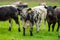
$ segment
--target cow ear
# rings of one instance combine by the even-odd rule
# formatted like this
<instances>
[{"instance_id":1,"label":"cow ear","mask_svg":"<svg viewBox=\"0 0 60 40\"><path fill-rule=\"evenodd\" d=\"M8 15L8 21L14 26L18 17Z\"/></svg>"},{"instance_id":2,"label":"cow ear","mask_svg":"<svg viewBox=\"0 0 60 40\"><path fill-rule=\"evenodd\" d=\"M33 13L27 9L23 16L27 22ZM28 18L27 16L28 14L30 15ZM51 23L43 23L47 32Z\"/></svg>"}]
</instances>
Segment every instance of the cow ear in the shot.
<instances>
[{"instance_id":1,"label":"cow ear","mask_svg":"<svg viewBox=\"0 0 60 40\"><path fill-rule=\"evenodd\" d=\"M28 8L28 10L31 10L31 8Z\"/></svg>"},{"instance_id":2,"label":"cow ear","mask_svg":"<svg viewBox=\"0 0 60 40\"><path fill-rule=\"evenodd\" d=\"M46 8L48 7L44 6L45 9L48 9Z\"/></svg>"},{"instance_id":3,"label":"cow ear","mask_svg":"<svg viewBox=\"0 0 60 40\"><path fill-rule=\"evenodd\" d=\"M31 13L31 8L30 8L26 11L29 13Z\"/></svg>"},{"instance_id":4,"label":"cow ear","mask_svg":"<svg viewBox=\"0 0 60 40\"><path fill-rule=\"evenodd\" d=\"M53 9L54 9L58 6L54 6Z\"/></svg>"}]
</instances>

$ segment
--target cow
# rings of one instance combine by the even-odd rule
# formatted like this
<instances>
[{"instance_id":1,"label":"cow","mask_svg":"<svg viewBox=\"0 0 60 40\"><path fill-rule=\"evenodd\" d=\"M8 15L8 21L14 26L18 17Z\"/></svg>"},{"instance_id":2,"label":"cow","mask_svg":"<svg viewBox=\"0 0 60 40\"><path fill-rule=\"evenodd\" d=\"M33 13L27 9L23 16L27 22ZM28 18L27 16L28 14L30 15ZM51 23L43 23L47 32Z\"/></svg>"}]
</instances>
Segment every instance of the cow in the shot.
<instances>
[{"instance_id":1,"label":"cow","mask_svg":"<svg viewBox=\"0 0 60 40\"><path fill-rule=\"evenodd\" d=\"M17 7L16 7L13 5L3 5L5 6L0 6L0 21L9 21L10 25L9 27L9 31L11 31L12 24L12 20L13 18L18 26L18 30L20 33L20 25L18 19L18 12Z\"/></svg>"},{"instance_id":2,"label":"cow","mask_svg":"<svg viewBox=\"0 0 60 40\"><path fill-rule=\"evenodd\" d=\"M46 18L48 23L48 31L50 31L50 26L52 23L52 31L54 31L54 27L57 21L58 25L57 32L59 30L60 22L60 8L55 6L51 7L53 6L51 6L46 7L45 5L45 7L47 10L47 14Z\"/></svg>"},{"instance_id":3,"label":"cow","mask_svg":"<svg viewBox=\"0 0 60 40\"><path fill-rule=\"evenodd\" d=\"M44 30L46 27L46 18L47 10L43 7L46 5L42 5L41 3L41 5L33 7L32 9L34 12L35 17L34 15L34 17L36 21L36 27L38 33L39 31L39 30L43 20L44 20ZM38 18L37 19L37 17L38 17Z\"/></svg>"},{"instance_id":4,"label":"cow","mask_svg":"<svg viewBox=\"0 0 60 40\"><path fill-rule=\"evenodd\" d=\"M23 34L25 37L25 31L28 25L30 25L30 36L34 35L33 34L32 31L33 31L34 19L33 18L34 14L31 8L24 8L20 14L23 25Z\"/></svg>"}]
</instances>

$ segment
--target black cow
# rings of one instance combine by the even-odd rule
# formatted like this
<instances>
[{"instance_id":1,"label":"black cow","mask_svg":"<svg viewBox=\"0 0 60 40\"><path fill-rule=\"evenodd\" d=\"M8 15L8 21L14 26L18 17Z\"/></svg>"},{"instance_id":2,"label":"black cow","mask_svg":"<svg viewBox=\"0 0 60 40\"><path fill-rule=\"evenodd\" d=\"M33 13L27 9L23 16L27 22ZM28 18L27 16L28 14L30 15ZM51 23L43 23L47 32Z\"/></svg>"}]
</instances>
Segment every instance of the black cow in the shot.
<instances>
[{"instance_id":1,"label":"black cow","mask_svg":"<svg viewBox=\"0 0 60 40\"><path fill-rule=\"evenodd\" d=\"M20 33L20 25L18 19L18 12L17 8L16 8L12 6L3 6L5 7L0 7L0 21L5 21L9 20L10 25L9 30L10 32L11 30L12 24L12 20L13 18L18 26L18 30Z\"/></svg>"},{"instance_id":2,"label":"black cow","mask_svg":"<svg viewBox=\"0 0 60 40\"><path fill-rule=\"evenodd\" d=\"M45 5L45 7L47 10L47 16L46 16L48 24L48 29L49 27L48 31L50 31L50 25L53 24L52 27L52 31L54 31L54 27L56 23L57 22L58 22L58 26L57 31L59 30L60 22L60 8L56 8L56 6L53 7L51 6L46 7Z\"/></svg>"}]
</instances>

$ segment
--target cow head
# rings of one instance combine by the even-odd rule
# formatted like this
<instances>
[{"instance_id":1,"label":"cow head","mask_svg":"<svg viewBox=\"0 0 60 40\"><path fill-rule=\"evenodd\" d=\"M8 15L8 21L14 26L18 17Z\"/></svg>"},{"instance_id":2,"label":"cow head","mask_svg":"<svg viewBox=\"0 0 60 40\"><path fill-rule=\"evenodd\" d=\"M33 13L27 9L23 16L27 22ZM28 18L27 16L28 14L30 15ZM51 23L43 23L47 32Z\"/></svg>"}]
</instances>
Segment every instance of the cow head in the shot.
<instances>
[{"instance_id":1,"label":"cow head","mask_svg":"<svg viewBox=\"0 0 60 40\"><path fill-rule=\"evenodd\" d=\"M27 11L28 14L32 13L31 12L31 8L28 8Z\"/></svg>"},{"instance_id":2,"label":"cow head","mask_svg":"<svg viewBox=\"0 0 60 40\"><path fill-rule=\"evenodd\" d=\"M55 6L53 7L51 6L46 7L45 5L45 7L47 10L47 15L51 15L50 16L54 15L54 9L57 7Z\"/></svg>"},{"instance_id":3,"label":"cow head","mask_svg":"<svg viewBox=\"0 0 60 40\"><path fill-rule=\"evenodd\" d=\"M28 7L28 5L22 4L17 6L17 10L19 11L19 15L21 13L23 9Z\"/></svg>"}]
</instances>

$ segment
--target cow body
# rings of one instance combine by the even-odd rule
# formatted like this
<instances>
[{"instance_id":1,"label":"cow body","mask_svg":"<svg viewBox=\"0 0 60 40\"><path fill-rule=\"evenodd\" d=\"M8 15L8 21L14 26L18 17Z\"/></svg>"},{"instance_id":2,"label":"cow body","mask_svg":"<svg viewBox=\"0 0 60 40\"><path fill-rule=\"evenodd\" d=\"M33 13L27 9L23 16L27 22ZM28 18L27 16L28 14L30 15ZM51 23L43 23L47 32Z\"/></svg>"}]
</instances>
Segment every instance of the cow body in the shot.
<instances>
[{"instance_id":1,"label":"cow body","mask_svg":"<svg viewBox=\"0 0 60 40\"><path fill-rule=\"evenodd\" d=\"M58 26L57 31L59 30L60 22L60 8L56 8L56 6L52 7L53 6L44 7L47 9L47 16L46 16L48 24L48 29L49 27L48 31L50 31L50 25L53 24L52 27L52 31L54 31L54 27L56 23L57 22L58 22Z\"/></svg>"},{"instance_id":2,"label":"cow body","mask_svg":"<svg viewBox=\"0 0 60 40\"><path fill-rule=\"evenodd\" d=\"M37 18L37 20L36 20L36 25L37 25L37 33L39 31L42 22L44 20L44 29L46 25L46 14L48 13L46 12L47 10L44 7L43 5L37 6L32 8L33 11L34 11L34 14L35 16L34 17L35 19ZM35 17L36 17L36 18Z\"/></svg>"},{"instance_id":3,"label":"cow body","mask_svg":"<svg viewBox=\"0 0 60 40\"><path fill-rule=\"evenodd\" d=\"M9 20L10 25L9 30L10 32L12 24L12 19L14 19L18 26L18 30L20 31L20 25L18 21L18 12L17 8L16 8L12 6L0 6L0 21L5 21Z\"/></svg>"},{"instance_id":4,"label":"cow body","mask_svg":"<svg viewBox=\"0 0 60 40\"><path fill-rule=\"evenodd\" d=\"M25 30L28 26L29 24L30 26L30 36L34 35L32 34L34 22L33 16L34 16L33 10L32 12L31 8L24 8L22 11L22 13L20 13L22 22L23 24L23 34L25 37Z\"/></svg>"},{"instance_id":5,"label":"cow body","mask_svg":"<svg viewBox=\"0 0 60 40\"><path fill-rule=\"evenodd\" d=\"M54 12L56 16L56 21L58 22L58 26L57 31L59 31L60 23L60 8L56 8L54 11Z\"/></svg>"},{"instance_id":6,"label":"cow body","mask_svg":"<svg viewBox=\"0 0 60 40\"><path fill-rule=\"evenodd\" d=\"M15 14L12 12L17 12L16 8L15 10L9 9L12 7L1 7L0 10L0 20L3 20L1 21L9 19L10 15L12 17L11 15ZM8 16L8 17L7 18L7 16Z\"/></svg>"}]
</instances>

